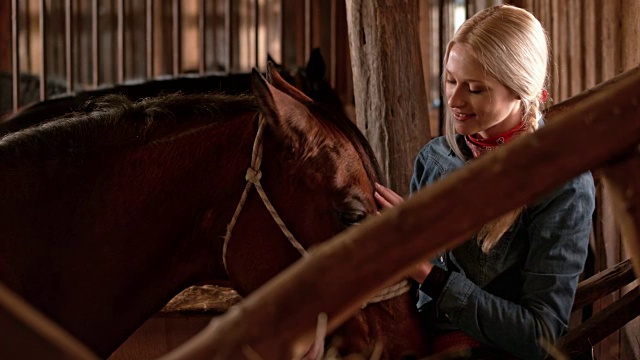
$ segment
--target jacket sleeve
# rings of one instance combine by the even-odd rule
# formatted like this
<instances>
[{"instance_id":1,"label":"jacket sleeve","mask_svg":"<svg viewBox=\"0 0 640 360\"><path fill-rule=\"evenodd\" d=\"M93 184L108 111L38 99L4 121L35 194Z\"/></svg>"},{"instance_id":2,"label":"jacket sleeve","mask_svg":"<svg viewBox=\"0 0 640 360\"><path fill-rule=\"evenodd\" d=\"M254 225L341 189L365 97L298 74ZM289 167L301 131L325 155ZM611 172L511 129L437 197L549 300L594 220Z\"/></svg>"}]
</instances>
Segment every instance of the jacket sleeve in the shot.
<instances>
[{"instance_id":1,"label":"jacket sleeve","mask_svg":"<svg viewBox=\"0 0 640 360\"><path fill-rule=\"evenodd\" d=\"M444 167L432 156L427 156L430 152L429 148L432 144L427 144L423 150L419 152L414 163L414 170L410 184L410 194L413 194L422 188L425 187L439 179L445 171Z\"/></svg>"},{"instance_id":2,"label":"jacket sleeve","mask_svg":"<svg viewBox=\"0 0 640 360\"><path fill-rule=\"evenodd\" d=\"M529 248L521 275L524 280L519 301L511 302L486 292L461 274L452 272L437 302L438 311L446 317L456 326L482 342L505 350L523 359L543 359L546 355L546 351L539 341L545 339L553 343L566 329L572 306L578 281L586 259L593 211L595 206L593 179L588 172L573 181L574 186L566 187L548 200L532 208L526 219Z\"/></svg>"}]
</instances>

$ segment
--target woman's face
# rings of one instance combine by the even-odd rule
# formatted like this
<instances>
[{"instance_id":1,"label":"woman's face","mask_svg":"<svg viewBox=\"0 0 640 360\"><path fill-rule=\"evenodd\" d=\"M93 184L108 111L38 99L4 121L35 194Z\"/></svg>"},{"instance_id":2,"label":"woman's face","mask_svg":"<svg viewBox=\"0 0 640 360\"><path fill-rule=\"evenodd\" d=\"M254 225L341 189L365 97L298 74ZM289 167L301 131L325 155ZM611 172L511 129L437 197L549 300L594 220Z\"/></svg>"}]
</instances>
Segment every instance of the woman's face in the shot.
<instances>
[{"instance_id":1,"label":"woman's face","mask_svg":"<svg viewBox=\"0 0 640 360\"><path fill-rule=\"evenodd\" d=\"M495 79L484 74L482 67L471 51L464 45L454 44L450 51L445 71L445 93L448 104L452 112L456 132L463 135L470 135L477 134L484 138L489 138L498 135L515 127L522 122L520 102L516 94Z\"/></svg>"}]
</instances>

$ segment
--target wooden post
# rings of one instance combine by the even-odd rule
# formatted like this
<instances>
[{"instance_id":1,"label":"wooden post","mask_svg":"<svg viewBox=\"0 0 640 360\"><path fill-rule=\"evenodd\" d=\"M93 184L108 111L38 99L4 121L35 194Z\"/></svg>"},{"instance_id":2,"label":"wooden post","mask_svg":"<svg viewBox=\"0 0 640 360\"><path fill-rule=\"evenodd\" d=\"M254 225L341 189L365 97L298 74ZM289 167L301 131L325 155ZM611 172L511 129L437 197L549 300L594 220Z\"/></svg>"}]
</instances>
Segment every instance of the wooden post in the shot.
<instances>
[{"instance_id":1,"label":"wooden post","mask_svg":"<svg viewBox=\"0 0 640 360\"><path fill-rule=\"evenodd\" d=\"M354 91L358 126L369 140L380 163L384 179L389 186L402 195L407 195L415 157L424 144L430 139L428 108L424 83L418 31L418 2L414 0L346 0L349 40L354 82Z\"/></svg>"}]
</instances>

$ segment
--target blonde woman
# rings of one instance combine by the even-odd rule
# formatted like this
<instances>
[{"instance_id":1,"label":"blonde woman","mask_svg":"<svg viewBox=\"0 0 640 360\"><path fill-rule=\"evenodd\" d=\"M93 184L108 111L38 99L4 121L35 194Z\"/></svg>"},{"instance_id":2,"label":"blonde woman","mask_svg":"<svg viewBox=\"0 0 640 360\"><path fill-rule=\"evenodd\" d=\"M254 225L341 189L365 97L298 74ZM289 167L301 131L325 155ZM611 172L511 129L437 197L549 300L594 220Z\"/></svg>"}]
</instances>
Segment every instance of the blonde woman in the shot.
<instances>
[{"instance_id":1,"label":"blonde woman","mask_svg":"<svg viewBox=\"0 0 640 360\"><path fill-rule=\"evenodd\" d=\"M586 259L591 227L591 219L595 204L593 179L590 173L585 173L569 182L549 195L484 226L473 239L429 262L416 267L411 276L420 283L418 306L426 321L434 324L433 345L437 353L467 348L471 348L475 358L497 358L511 356L526 359L543 359L547 354L543 343L552 343L566 330L578 280ZM535 131L543 124L539 109L545 100L549 58L547 36L539 21L525 10L512 6L502 5L483 10L466 21L448 45L444 59L443 86L447 101L446 136L433 139L418 154L410 187L412 193L442 178L476 158L528 133ZM388 208L402 202L402 198L389 189L378 185L376 196L380 208ZM494 193L476 194L485 199L490 208Z\"/></svg>"}]
</instances>

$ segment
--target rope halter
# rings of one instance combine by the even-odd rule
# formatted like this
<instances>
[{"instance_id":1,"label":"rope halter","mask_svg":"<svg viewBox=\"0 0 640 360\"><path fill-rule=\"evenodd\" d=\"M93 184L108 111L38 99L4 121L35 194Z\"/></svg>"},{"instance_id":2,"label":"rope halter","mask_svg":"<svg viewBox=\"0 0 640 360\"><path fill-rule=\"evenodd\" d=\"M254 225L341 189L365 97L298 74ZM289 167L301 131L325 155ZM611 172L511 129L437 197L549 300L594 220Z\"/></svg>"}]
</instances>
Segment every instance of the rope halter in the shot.
<instances>
[{"instance_id":1,"label":"rope halter","mask_svg":"<svg viewBox=\"0 0 640 360\"><path fill-rule=\"evenodd\" d=\"M309 255L305 249L295 238L289 230L269 200L260 182L262 175L260 168L263 154L263 135L266 122L261 113L258 122L258 128L253 146L251 163L246 172L245 176L246 184L233 216L227 227L223 245L223 265L228 274L228 267L226 259L227 250L233 229L244 205L251 187L254 186L268 211L287 239L290 243L303 257ZM379 293L362 306L362 309L369 304L384 301L408 292L411 286L409 282L405 279L396 284L381 290Z\"/></svg>"}]
</instances>

